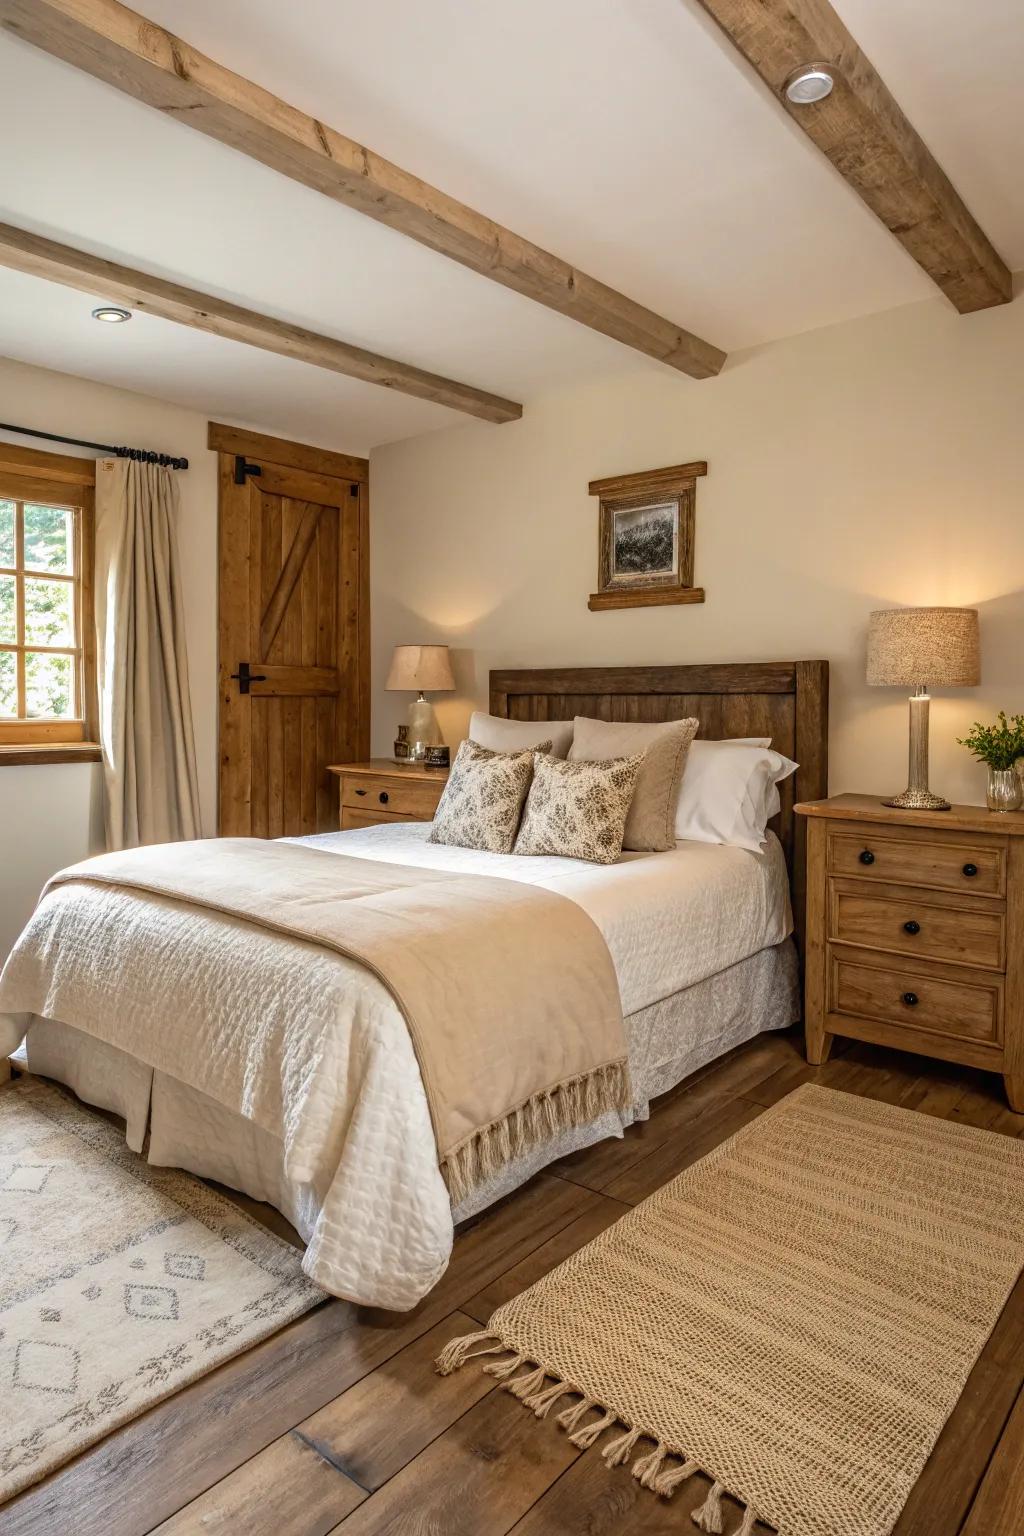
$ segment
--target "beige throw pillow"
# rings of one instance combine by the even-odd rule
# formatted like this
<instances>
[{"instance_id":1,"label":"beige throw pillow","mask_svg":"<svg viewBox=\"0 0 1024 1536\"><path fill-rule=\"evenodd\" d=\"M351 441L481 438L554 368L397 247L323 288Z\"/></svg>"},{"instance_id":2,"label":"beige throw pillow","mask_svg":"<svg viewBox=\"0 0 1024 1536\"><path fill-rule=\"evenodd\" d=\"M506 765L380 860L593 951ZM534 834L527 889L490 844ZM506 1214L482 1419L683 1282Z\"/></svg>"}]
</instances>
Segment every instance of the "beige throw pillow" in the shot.
<instances>
[{"instance_id":1,"label":"beige throw pillow","mask_svg":"<svg viewBox=\"0 0 1024 1536\"><path fill-rule=\"evenodd\" d=\"M461 744L437 808L428 842L501 853L511 853L533 771L534 752L500 753L488 750L466 739ZM537 751L546 751L550 743L542 743Z\"/></svg>"},{"instance_id":2,"label":"beige throw pillow","mask_svg":"<svg viewBox=\"0 0 1024 1536\"><path fill-rule=\"evenodd\" d=\"M563 761L551 756L536 756L534 774L514 850L515 854L564 856L603 864L614 863L621 853L626 819L644 757L640 756L603 762Z\"/></svg>"},{"instance_id":3,"label":"beige throw pillow","mask_svg":"<svg viewBox=\"0 0 1024 1536\"><path fill-rule=\"evenodd\" d=\"M623 848L635 851L667 851L676 845L675 819L681 784L689 750L700 724L695 718L653 724L643 723L610 722L584 717L574 719L573 742L569 761L592 761L620 758L642 753L643 758L625 828Z\"/></svg>"},{"instance_id":4,"label":"beige throw pillow","mask_svg":"<svg viewBox=\"0 0 1024 1536\"><path fill-rule=\"evenodd\" d=\"M512 752L530 748L539 748L540 743L547 742L549 751L556 757L564 759L567 755L572 742L573 726L571 721L519 721L475 711L471 717L468 737L479 745L493 751Z\"/></svg>"}]
</instances>

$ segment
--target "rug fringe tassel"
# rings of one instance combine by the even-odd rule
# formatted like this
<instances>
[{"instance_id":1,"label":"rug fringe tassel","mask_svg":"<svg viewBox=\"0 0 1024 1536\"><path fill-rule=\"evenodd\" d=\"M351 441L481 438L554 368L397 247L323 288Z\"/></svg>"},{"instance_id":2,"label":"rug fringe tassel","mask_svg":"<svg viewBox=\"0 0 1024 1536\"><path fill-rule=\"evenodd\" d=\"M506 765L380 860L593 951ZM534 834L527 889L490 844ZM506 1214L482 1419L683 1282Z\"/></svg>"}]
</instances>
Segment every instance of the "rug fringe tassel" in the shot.
<instances>
[{"instance_id":1,"label":"rug fringe tassel","mask_svg":"<svg viewBox=\"0 0 1024 1536\"><path fill-rule=\"evenodd\" d=\"M546 1374L544 1368L540 1366L515 1380L504 1380L504 1388L520 1401L524 1401L543 1387Z\"/></svg>"},{"instance_id":2,"label":"rug fringe tassel","mask_svg":"<svg viewBox=\"0 0 1024 1536\"><path fill-rule=\"evenodd\" d=\"M482 1368L485 1373L491 1375L497 1379L502 1380L512 1376L526 1360L525 1354L517 1353L508 1361L497 1363L492 1363Z\"/></svg>"},{"instance_id":3,"label":"rug fringe tassel","mask_svg":"<svg viewBox=\"0 0 1024 1536\"><path fill-rule=\"evenodd\" d=\"M586 1397L582 1397L579 1403L565 1410L557 1416L556 1422L570 1433L576 1430L585 1414L596 1405L593 1399Z\"/></svg>"},{"instance_id":4,"label":"rug fringe tassel","mask_svg":"<svg viewBox=\"0 0 1024 1536\"><path fill-rule=\"evenodd\" d=\"M435 1360L435 1366L439 1374L448 1375L460 1367L469 1359L477 1355L503 1353L506 1347L501 1343L499 1336L485 1329L450 1341ZM493 1347L475 1351L471 1346L484 1341L493 1341Z\"/></svg>"},{"instance_id":5,"label":"rug fringe tassel","mask_svg":"<svg viewBox=\"0 0 1024 1536\"><path fill-rule=\"evenodd\" d=\"M662 1473L658 1476L653 1486L656 1493L670 1498L678 1486L698 1472L700 1469L697 1463L691 1460L685 1460L681 1466Z\"/></svg>"},{"instance_id":6,"label":"rug fringe tassel","mask_svg":"<svg viewBox=\"0 0 1024 1536\"><path fill-rule=\"evenodd\" d=\"M636 1459L633 1464L632 1475L640 1482L641 1486L653 1490L663 1463L668 1452L664 1443L659 1441L653 1451Z\"/></svg>"},{"instance_id":7,"label":"rug fringe tassel","mask_svg":"<svg viewBox=\"0 0 1024 1536\"><path fill-rule=\"evenodd\" d=\"M720 1536L724 1529L721 1505L721 1496L724 1490L722 1483L715 1481L712 1486L704 1503L691 1512L691 1519L698 1529L714 1536Z\"/></svg>"},{"instance_id":8,"label":"rug fringe tassel","mask_svg":"<svg viewBox=\"0 0 1024 1536\"><path fill-rule=\"evenodd\" d=\"M641 1430L633 1429L606 1445L601 1454L608 1467L613 1468L624 1464L629 1460L637 1442L641 1437Z\"/></svg>"},{"instance_id":9,"label":"rug fringe tassel","mask_svg":"<svg viewBox=\"0 0 1024 1536\"><path fill-rule=\"evenodd\" d=\"M563 1381L559 1381L552 1386L523 1400L525 1405L533 1410L537 1418L545 1418L552 1407L561 1397L574 1390L569 1384Z\"/></svg>"},{"instance_id":10,"label":"rug fringe tassel","mask_svg":"<svg viewBox=\"0 0 1024 1536\"><path fill-rule=\"evenodd\" d=\"M567 1394L579 1395L579 1400L557 1414L556 1421L567 1433L572 1444L582 1451L591 1448L605 1432L619 1423L618 1415L606 1405L579 1392L579 1388L563 1378L545 1386L550 1370L517 1350L507 1360L485 1364L481 1370L495 1378L539 1418L545 1418L557 1402ZM634 1459L631 1472L643 1487L667 1498L701 1469L699 1463L687 1457L680 1465L666 1467L667 1457L679 1454L659 1440L653 1450ZM436 1358L435 1367L440 1375L447 1375L475 1357L509 1352L509 1346L493 1331L486 1329L451 1340ZM703 1503L690 1514L695 1527L711 1536L722 1536L724 1529L722 1505L723 1483L714 1481ZM610 1469L628 1463L639 1440L649 1433L634 1426L606 1444L600 1454ZM753 1536L759 1515L749 1503L733 1536ZM593 1408L600 1416L588 1425L582 1422ZM525 1375L515 1376L523 1365L528 1367Z\"/></svg>"},{"instance_id":11,"label":"rug fringe tassel","mask_svg":"<svg viewBox=\"0 0 1024 1536\"><path fill-rule=\"evenodd\" d=\"M590 1448L597 1440L605 1430L613 1426L617 1420L617 1416L609 1410L603 1417L591 1424L577 1431L570 1436L570 1443L582 1450Z\"/></svg>"}]
</instances>

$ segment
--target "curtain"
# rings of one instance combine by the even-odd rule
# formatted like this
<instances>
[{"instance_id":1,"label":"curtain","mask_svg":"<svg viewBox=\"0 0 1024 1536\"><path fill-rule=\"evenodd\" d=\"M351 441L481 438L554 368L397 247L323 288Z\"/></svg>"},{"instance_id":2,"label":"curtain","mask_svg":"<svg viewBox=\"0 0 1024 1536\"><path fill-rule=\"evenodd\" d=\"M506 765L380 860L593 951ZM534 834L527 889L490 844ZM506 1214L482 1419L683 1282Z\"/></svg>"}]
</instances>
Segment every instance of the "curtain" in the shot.
<instances>
[{"instance_id":1,"label":"curtain","mask_svg":"<svg viewBox=\"0 0 1024 1536\"><path fill-rule=\"evenodd\" d=\"M154 464L124 459L104 459L96 465L96 567L95 594L100 731L103 752L106 843L111 850L200 836L196 769L176 533L178 494L175 472Z\"/></svg>"}]
</instances>

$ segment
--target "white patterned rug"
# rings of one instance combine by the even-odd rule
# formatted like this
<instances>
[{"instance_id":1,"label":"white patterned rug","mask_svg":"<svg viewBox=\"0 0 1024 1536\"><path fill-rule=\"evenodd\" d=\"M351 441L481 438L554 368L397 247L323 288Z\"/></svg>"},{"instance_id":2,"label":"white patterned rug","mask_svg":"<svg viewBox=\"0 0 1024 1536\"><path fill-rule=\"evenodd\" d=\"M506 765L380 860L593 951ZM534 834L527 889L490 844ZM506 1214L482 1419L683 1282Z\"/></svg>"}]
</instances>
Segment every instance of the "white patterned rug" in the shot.
<instances>
[{"instance_id":1,"label":"white patterned rug","mask_svg":"<svg viewBox=\"0 0 1024 1536\"><path fill-rule=\"evenodd\" d=\"M0 1403L0 1502L129 1420L322 1301L324 1293L301 1273L301 1254L186 1173L151 1167L127 1149L119 1130L50 1085L29 1079L0 1089Z\"/></svg>"}]
</instances>

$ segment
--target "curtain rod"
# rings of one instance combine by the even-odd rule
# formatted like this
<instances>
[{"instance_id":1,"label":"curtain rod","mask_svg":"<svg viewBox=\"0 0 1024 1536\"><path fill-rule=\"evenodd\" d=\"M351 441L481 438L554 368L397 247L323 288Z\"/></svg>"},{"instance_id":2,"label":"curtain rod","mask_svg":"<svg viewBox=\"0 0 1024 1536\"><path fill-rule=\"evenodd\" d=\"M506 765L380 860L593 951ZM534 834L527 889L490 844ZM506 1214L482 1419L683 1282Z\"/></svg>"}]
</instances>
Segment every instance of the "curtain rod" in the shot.
<instances>
[{"instance_id":1,"label":"curtain rod","mask_svg":"<svg viewBox=\"0 0 1024 1536\"><path fill-rule=\"evenodd\" d=\"M4 423L0 423L0 431L8 431L19 435L86 448L123 458L155 464L175 470L186 470L189 466L189 459L175 457L160 453L121 446L112 446Z\"/></svg>"}]
</instances>

